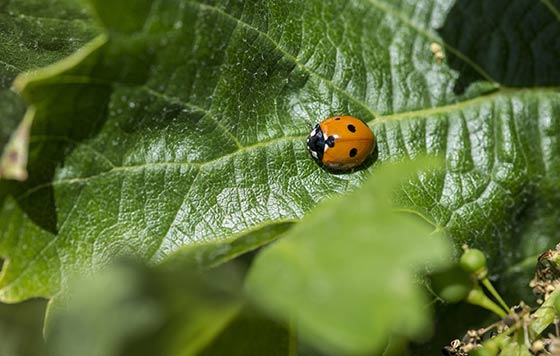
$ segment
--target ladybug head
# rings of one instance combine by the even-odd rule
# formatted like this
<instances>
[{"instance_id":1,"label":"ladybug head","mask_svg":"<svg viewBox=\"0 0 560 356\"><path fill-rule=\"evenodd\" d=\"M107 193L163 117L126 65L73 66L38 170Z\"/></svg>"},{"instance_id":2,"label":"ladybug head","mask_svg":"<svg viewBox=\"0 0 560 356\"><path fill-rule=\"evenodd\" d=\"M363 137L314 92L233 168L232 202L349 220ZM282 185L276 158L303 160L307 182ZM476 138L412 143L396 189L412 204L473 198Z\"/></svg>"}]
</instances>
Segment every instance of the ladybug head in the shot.
<instances>
[{"instance_id":1,"label":"ladybug head","mask_svg":"<svg viewBox=\"0 0 560 356\"><path fill-rule=\"evenodd\" d=\"M311 131L307 139L307 148L312 158L316 161L321 165L322 163L323 154L325 149L325 141L323 133L319 124L317 124Z\"/></svg>"}]
</instances>

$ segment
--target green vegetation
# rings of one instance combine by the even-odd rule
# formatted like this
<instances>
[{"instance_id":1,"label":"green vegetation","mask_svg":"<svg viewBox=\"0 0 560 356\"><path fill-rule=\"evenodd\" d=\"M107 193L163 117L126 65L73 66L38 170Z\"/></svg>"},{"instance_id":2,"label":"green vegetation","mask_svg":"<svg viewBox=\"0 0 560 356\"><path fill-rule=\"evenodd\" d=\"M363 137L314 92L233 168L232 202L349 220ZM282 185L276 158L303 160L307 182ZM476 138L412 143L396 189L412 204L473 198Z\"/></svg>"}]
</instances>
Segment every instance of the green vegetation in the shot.
<instances>
[{"instance_id":1,"label":"green vegetation","mask_svg":"<svg viewBox=\"0 0 560 356\"><path fill-rule=\"evenodd\" d=\"M0 355L100 355L406 355L436 355L445 346L466 354L512 355L542 352L537 343L551 343L547 328L554 322L557 272L554 246L560 241L560 68L557 43L560 36L560 3L556 0L425 0L419 1L359 0L253 1L231 0L0 0L0 255L3 260L0 289ZM305 139L313 124L335 114L348 114L365 120L377 136L377 149L359 170L337 173L321 169L308 156ZM495 331L497 336L484 343L484 337Z\"/></svg>"}]
</instances>

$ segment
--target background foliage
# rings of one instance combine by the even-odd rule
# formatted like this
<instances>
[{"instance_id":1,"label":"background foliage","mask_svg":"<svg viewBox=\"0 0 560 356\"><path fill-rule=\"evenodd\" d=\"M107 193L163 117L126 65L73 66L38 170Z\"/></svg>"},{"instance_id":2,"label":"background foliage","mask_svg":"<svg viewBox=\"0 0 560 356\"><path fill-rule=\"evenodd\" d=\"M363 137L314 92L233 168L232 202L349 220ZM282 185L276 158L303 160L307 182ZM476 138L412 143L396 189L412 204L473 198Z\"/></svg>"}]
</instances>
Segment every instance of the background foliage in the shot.
<instances>
[{"instance_id":1,"label":"background foliage","mask_svg":"<svg viewBox=\"0 0 560 356\"><path fill-rule=\"evenodd\" d=\"M131 256L153 266L162 264L173 270L213 267L283 236L283 240L258 258L263 261L301 233L321 225L321 217L297 223L323 199L356 189L385 163L431 154L445 157L445 170L425 172L404 183L396 200L401 210L417 215L458 245L466 242L485 251L513 301L527 296L515 281L525 285L532 257L558 241L558 206L560 199L558 56L560 49L560 3L554 0L474 1L459 0L391 1L378 0L322 1L92 1L52 0L47 7L41 0L0 1L0 118L0 146L4 147L0 172L7 178L0 181L0 253L5 259L0 282L0 299L13 303L34 297L51 297L66 289L73 274L95 275L117 256ZM306 155L305 138L310 126L326 117L347 112L368 122L379 139L374 159L356 172L337 174L320 169ZM416 248L393 238L395 223L363 217L342 225L349 236L364 236L374 222L392 247ZM386 273L372 262L361 267L355 278ZM10 88L15 75L61 60L55 64L19 76L13 86L29 103L24 121L25 104ZM359 195L332 203L333 211L356 204ZM320 325L307 336L315 346L323 344ZM347 260L330 256L327 265L345 264ZM422 229L411 228L409 236L426 236ZM293 341L284 337L287 352L294 352ZM393 248L388 260L401 254ZM29 177L23 183L7 179Z\"/></svg>"}]
</instances>

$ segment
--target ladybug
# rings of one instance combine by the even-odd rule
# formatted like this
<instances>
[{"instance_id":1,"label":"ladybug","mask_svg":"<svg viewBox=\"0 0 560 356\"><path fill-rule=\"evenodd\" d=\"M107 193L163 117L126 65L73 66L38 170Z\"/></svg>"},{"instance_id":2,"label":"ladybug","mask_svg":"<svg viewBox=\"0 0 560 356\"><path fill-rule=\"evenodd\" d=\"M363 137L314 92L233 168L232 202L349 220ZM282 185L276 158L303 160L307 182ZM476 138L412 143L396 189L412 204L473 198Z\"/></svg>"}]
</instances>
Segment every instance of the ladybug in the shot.
<instances>
[{"instance_id":1,"label":"ladybug","mask_svg":"<svg viewBox=\"0 0 560 356\"><path fill-rule=\"evenodd\" d=\"M364 122L357 118L350 116L335 116L327 119L316 125L310 133L307 139L307 148L314 160L320 165L335 170L348 170L358 166L370 155L375 146L375 137L372 131Z\"/></svg>"}]
</instances>

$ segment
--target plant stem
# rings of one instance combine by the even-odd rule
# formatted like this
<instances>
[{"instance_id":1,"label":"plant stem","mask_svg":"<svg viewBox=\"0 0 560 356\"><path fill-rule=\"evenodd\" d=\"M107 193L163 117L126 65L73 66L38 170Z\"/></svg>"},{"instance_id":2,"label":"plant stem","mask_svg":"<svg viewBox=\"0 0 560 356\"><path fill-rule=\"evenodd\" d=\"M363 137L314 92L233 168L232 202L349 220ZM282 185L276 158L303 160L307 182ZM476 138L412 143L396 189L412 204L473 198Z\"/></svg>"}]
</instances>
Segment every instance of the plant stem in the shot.
<instances>
[{"instance_id":1,"label":"plant stem","mask_svg":"<svg viewBox=\"0 0 560 356\"><path fill-rule=\"evenodd\" d=\"M477 286L469 292L469 294L466 299L467 302L484 308L494 313L500 317L500 318L504 318L507 314L502 308L495 303L482 291L480 287Z\"/></svg>"},{"instance_id":2,"label":"plant stem","mask_svg":"<svg viewBox=\"0 0 560 356\"><path fill-rule=\"evenodd\" d=\"M502 299L500 295L495 289L488 278L483 278L482 283L484 286L499 303L506 313L509 313L510 309L503 299Z\"/></svg>"}]
</instances>

